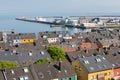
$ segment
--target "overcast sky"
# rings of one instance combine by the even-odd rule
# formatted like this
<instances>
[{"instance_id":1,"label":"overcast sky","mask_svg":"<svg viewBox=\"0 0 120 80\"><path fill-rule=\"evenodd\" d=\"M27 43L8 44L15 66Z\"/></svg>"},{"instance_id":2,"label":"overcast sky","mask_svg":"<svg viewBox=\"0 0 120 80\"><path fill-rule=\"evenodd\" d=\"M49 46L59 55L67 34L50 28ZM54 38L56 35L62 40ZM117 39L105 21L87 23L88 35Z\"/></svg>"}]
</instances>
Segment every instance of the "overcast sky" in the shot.
<instances>
[{"instance_id":1,"label":"overcast sky","mask_svg":"<svg viewBox=\"0 0 120 80\"><path fill-rule=\"evenodd\" d=\"M15 14L13 13L21 14L35 12L33 13L48 14L54 14L58 15L67 14L78 14L82 13L85 14L92 13L90 14L95 13L120 13L120 0L1 0L0 3L0 14Z\"/></svg>"}]
</instances>

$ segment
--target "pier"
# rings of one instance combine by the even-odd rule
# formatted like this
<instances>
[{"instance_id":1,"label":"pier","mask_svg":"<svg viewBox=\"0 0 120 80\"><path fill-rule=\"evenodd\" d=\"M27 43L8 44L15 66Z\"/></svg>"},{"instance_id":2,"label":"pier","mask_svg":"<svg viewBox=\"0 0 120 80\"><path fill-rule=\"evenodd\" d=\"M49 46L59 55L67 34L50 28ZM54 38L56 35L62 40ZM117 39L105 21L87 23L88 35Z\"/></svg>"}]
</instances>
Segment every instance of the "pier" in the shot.
<instances>
[{"instance_id":1,"label":"pier","mask_svg":"<svg viewBox=\"0 0 120 80\"><path fill-rule=\"evenodd\" d=\"M42 23L47 24L54 24L51 22L43 21L39 21L34 19L22 18L16 18L16 20L18 20L30 22Z\"/></svg>"},{"instance_id":2,"label":"pier","mask_svg":"<svg viewBox=\"0 0 120 80\"><path fill-rule=\"evenodd\" d=\"M90 26L86 26L82 24L73 25L73 24L62 23L58 23L53 20L54 21L50 21L46 20L48 18L44 17L46 18L40 18L40 20L38 16L38 19L36 18L31 19L23 17L24 18L16 18L16 20L18 20L30 22L41 23L45 24L49 24L51 28L52 27L68 27L77 28L86 29L99 28L120 28L120 24L110 25L112 24L106 25L108 24L104 25L100 25ZM62 20L62 19L60 16L61 20ZM88 23L91 24L93 23ZM56 17L55 19L57 19ZM58 20L59 20L59 19L58 18Z\"/></svg>"}]
</instances>

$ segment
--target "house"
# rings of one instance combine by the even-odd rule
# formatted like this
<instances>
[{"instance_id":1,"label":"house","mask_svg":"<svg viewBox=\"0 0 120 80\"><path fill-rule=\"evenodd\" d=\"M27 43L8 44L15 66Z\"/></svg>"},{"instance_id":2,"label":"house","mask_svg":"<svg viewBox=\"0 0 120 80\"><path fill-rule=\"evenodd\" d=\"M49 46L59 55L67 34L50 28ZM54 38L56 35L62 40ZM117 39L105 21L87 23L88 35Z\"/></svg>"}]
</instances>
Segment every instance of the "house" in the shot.
<instances>
[{"instance_id":1,"label":"house","mask_svg":"<svg viewBox=\"0 0 120 80\"><path fill-rule=\"evenodd\" d=\"M73 66L77 74L78 80L111 80L112 76L113 78L112 73L113 73L112 70L112 64L104 57L100 55L96 55L98 56L91 56L87 57L83 56L83 57L78 59L78 60L72 62L72 66Z\"/></svg>"},{"instance_id":2,"label":"house","mask_svg":"<svg viewBox=\"0 0 120 80\"><path fill-rule=\"evenodd\" d=\"M72 41L65 41L67 42L63 42L59 45L64 51L65 52L73 52L77 50L77 46L76 42Z\"/></svg>"},{"instance_id":3,"label":"house","mask_svg":"<svg viewBox=\"0 0 120 80\"><path fill-rule=\"evenodd\" d=\"M13 61L17 62L20 66L27 66L34 63L36 61L42 58L49 58L50 59L51 58L47 51L45 50L40 50L26 51L20 51L14 50L12 51L8 51L0 52L0 60L6 60Z\"/></svg>"},{"instance_id":4,"label":"house","mask_svg":"<svg viewBox=\"0 0 120 80\"><path fill-rule=\"evenodd\" d=\"M0 70L0 80L77 80L77 76L75 72L68 61L64 60L66 61L52 62L48 63L36 64L31 65L27 67L19 67L7 69L4 69Z\"/></svg>"},{"instance_id":5,"label":"house","mask_svg":"<svg viewBox=\"0 0 120 80\"><path fill-rule=\"evenodd\" d=\"M72 52L67 52L66 54L69 61L71 62L83 57L84 55L85 57L94 56L101 55L103 51L103 49L85 49L87 50L83 50Z\"/></svg>"},{"instance_id":6,"label":"house","mask_svg":"<svg viewBox=\"0 0 120 80\"><path fill-rule=\"evenodd\" d=\"M39 32L38 35L38 39L41 40L47 41L49 44L59 42L59 37L60 37L57 33L56 31L50 32L46 32L48 31L44 32Z\"/></svg>"},{"instance_id":7,"label":"house","mask_svg":"<svg viewBox=\"0 0 120 80\"><path fill-rule=\"evenodd\" d=\"M1 72L3 73L1 74L0 75L4 77L0 80L35 80L31 72L29 67L15 67L17 68L4 69L0 71Z\"/></svg>"},{"instance_id":8,"label":"house","mask_svg":"<svg viewBox=\"0 0 120 80\"><path fill-rule=\"evenodd\" d=\"M106 48L106 49L111 47L109 46L115 46L113 47L118 46L120 45L120 40L112 39L101 39L103 40L99 40L97 43L98 47L101 48Z\"/></svg>"},{"instance_id":9,"label":"house","mask_svg":"<svg viewBox=\"0 0 120 80\"><path fill-rule=\"evenodd\" d=\"M5 43L4 42L0 42L0 50L5 50Z\"/></svg>"},{"instance_id":10,"label":"house","mask_svg":"<svg viewBox=\"0 0 120 80\"><path fill-rule=\"evenodd\" d=\"M66 60L64 61L52 62L40 64L36 64L31 66L31 68L35 69L31 71L34 72L36 76L37 75L38 76L37 79L40 80L77 80L77 77L75 72L68 61Z\"/></svg>"},{"instance_id":11,"label":"house","mask_svg":"<svg viewBox=\"0 0 120 80\"><path fill-rule=\"evenodd\" d=\"M48 32L39 32L38 35L38 39L41 40L47 41L49 44L59 42L59 43L63 41L63 40L67 40L72 39L72 36L68 33L70 32L64 31L56 31L50 32L46 31Z\"/></svg>"},{"instance_id":12,"label":"house","mask_svg":"<svg viewBox=\"0 0 120 80\"><path fill-rule=\"evenodd\" d=\"M18 33L14 34L16 33L10 33L12 34L7 34L7 39L9 44L11 45L22 44L29 43L33 43L34 42L36 38L35 33Z\"/></svg>"},{"instance_id":13,"label":"house","mask_svg":"<svg viewBox=\"0 0 120 80\"><path fill-rule=\"evenodd\" d=\"M111 47L108 51L107 49L108 54L107 55L103 55L113 66L114 75L113 75L115 80L119 80L120 78L120 48L118 47Z\"/></svg>"},{"instance_id":14,"label":"house","mask_svg":"<svg viewBox=\"0 0 120 80\"><path fill-rule=\"evenodd\" d=\"M80 50L89 49L97 49L97 44L96 43L91 41L90 38L86 38L86 39L81 40L78 45L79 45Z\"/></svg>"}]
</instances>

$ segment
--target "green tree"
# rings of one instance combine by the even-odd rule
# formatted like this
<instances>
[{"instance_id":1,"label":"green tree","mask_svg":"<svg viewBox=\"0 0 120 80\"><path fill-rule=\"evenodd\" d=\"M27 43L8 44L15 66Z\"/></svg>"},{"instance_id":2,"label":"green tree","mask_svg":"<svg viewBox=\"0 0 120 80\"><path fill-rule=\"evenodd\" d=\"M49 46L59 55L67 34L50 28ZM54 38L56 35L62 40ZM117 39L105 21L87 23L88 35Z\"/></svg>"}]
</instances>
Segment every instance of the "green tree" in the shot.
<instances>
[{"instance_id":1,"label":"green tree","mask_svg":"<svg viewBox=\"0 0 120 80\"><path fill-rule=\"evenodd\" d=\"M47 62L50 62L50 59L48 58L42 58L38 60L35 62L35 64L39 64Z\"/></svg>"},{"instance_id":2,"label":"green tree","mask_svg":"<svg viewBox=\"0 0 120 80\"><path fill-rule=\"evenodd\" d=\"M18 67L18 64L15 62L4 60L0 60L0 69L9 68Z\"/></svg>"},{"instance_id":3,"label":"green tree","mask_svg":"<svg viewBox=\"0 0 120 80\"><path fill-rule=\"evenodd\" d=\"M50 55L53 60L57 61L61 59L62 60L67 58L65 57L66 55L63 49L57 46L49 46L48 49L47 49Z\"/></svg>"}]
</instances>

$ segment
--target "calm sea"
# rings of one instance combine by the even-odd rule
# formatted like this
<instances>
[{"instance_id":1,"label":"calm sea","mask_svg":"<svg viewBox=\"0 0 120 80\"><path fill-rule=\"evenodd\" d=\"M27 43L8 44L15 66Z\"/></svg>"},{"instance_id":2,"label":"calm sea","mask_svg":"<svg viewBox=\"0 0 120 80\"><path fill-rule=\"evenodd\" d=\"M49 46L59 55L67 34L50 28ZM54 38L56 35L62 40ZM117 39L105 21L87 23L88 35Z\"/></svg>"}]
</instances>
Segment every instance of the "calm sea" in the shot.
<instances>
[{"instance_id":1,"label":"calm sea","mask_svg":"<svg viewBox=\"0 0 120 80\"><path fill-rule=\"evenodd\" d=\"M50 25L44 24L39 23L27 22L16 20L14 19L17 17L21 17L25 15L0 15L0 31L3 30L7 30L14 29L16 33L17 31L17 33L24 32L22 33L27 32L25 33L29 32L33 32L37 34L38 32L49 31L69 31L70 33L83 32L90 31L88 28L88 30L76 28L61 27L52 27L51 29ZM30 15L25 17L34 18L35 16L39 16L37 15Z\"/></svg>"}]
</instances>

